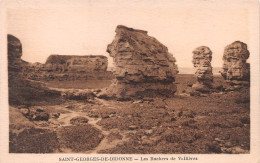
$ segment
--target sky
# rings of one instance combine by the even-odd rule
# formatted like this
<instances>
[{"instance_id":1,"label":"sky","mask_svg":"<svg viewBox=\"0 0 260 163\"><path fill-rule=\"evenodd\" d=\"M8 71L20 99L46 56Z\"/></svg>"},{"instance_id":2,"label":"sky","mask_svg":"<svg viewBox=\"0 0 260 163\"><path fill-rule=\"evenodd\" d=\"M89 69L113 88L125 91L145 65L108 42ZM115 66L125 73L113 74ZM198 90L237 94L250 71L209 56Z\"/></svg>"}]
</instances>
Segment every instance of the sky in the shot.
<instances>
[{"instance_id":1,"label":"sky","mask_svg":"<svg viewBox=\"0 0 260 163\"><path fill-rule=\"evenodd\" d=\"M240 6L227 6L217 7L213 4L197 6L189 5L179 6L173 3L162 3L155 1L157 3L149 3L149 1L140 1L140 6L137 0L132 3L119 3L109 4L104 1L85 1L85 3L79 3L78 5L67 7L27 8L18 8L8 9L7 14L7 32L17 37L21 40L23 48L23 54L22 59L31 62L39 62L44 63L49 55L53 54L70 55L104 55L110 57L106 51L107 45L111 43L115 35L115 30L117 25L123 25L134 28L148 31L148 35L154 37L168 48L169 52L176 58L178 67L193 67L192 62L192 51L199 46L207 46L213 51L212 67L221 67L223 63L222 58L225 46L235 41L239 40L247 44L250 52L248 21L248 9ZM112 66L112 58L109 58L109 66Z\"/></svg>"}]
</instances>

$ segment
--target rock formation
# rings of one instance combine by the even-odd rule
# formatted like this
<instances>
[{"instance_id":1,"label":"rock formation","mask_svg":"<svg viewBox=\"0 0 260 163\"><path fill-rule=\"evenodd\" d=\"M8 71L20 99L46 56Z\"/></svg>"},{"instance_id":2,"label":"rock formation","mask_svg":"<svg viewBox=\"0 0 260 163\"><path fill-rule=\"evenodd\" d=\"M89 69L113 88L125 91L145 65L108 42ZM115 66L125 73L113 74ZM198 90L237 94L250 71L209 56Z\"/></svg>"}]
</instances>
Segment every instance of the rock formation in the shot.
<instances>
[{"instance_id":1,"label":"rock formation","mask_svg":"<svg viewBox=\"0 0 260 163\"><path fill-rule=\"evenodd\" d=\"M238 81L249 81L250 79L250 67L249 63L246 63L246 61L249 57L249 53L250 54L245 43L238 41L236 41L231 44L226 46L224 52L223 59L224 63L223 65L223 69L221 73L225 80Z\"/></svg>"},{"instance_id":2,"label":"rock formation","mask_svg":"<svg viewBox=\"0 0 260 163\"><path fill-rule=\"evenodd\" d=\"M62 72L66 71L73 72L103 72L107 70L108 61L107 57L103 56L93 55L86 56L58 55L52 55L50 56L49 56L45 64L46 68L50 71L58 71Z\"/></svg>"},{"instance_id":3,"label":"rock formation","mask_svg":"<svg viewBox=\"0 0 260 163\"><path fill-rule=\"evenodd\" d=\"M23 69L29 64L21 59L22 53L22 45L19 39L13 36L14 35L9 35L7 36L8 44L8 75L9 99L9 103L12 105L21 105L21 104L25 105L29 103L37 101L38 102L48 100L45 98L51 98L55 101L55 98L60 96L60 92L50 90L38 82L33 82L29 80L28 80L24 77L23 70Z\"/></svg>"},{"instance_id":4,"label":"rock formation","mask_svg":"<svg viewBox=\"0 0 260 163\"><path fill-rule=\"evenodd\" d=\"M21 59L22 53L22 45L19 39L12 35L8 34L7 38L8 40L8 69L12 71L21 72L22 68L22 66L26 64L26 62Z\"/></svg>"},{"instance_id":5,"label":"rock formation","mask_svg":"<svg viewBox=\"0 0 260 163\"><path fill-rule=\"evenodd\" d=\"M12 63L15 61L19 61L21 59L22 53L22 45L19 39L15 37L12 35L8 35L8 61Z\"/></svg>"},{"instance_id":6,"label":"rock formation","mask_svg":"<svg viewBox=\"0 0 260 163\"><path fill-rule=\"evenodd\" d=\"M211 67L212 54L211 50L208 47L204 46L200 46L193 51L193 58L192 62L196 70L195 74L197 78L197 82L191 87L194 89L201 92L208 92L211 87L213 80L212 65Z\"/></svg>"},{"instance_id":7,"label":"rock formation","mask_svg":"<svg viewBox=\"0 0 260 163\"><path fill-rule=\"evenodd\" d=\"M177 67L175 64L176 60L168 51L167 47L162 44L157 40L149 35L148 37L147 31L133 29L120 25L116 29L116 34L115 38L112 43L107 46L107 51L113 59L115 67L114 72L116 79L112 85L105 90L106 96L120 98L129 98L139 96L149 96L162 95L169 96L173 95L176 90L176 86L172 83L174 82L176 73L178 72Z\"/></svg>"},{"instance_id":8,"label":"rock formation","mask_svg":"<svg viewBox=\"0 0 260 163\"><path fill-rule=\"evenodd\" d=\"M62 81L85 80L98 79L102 80L105 79L110 80L114 78L113 72L107 71L108 61L107 57L105 56L92 55L84 56L62 55L50 55L47 59L45 64L37 63L28 63L24 70L24 76L31 80L42 81Z\"/></svg>"}]
</instances>

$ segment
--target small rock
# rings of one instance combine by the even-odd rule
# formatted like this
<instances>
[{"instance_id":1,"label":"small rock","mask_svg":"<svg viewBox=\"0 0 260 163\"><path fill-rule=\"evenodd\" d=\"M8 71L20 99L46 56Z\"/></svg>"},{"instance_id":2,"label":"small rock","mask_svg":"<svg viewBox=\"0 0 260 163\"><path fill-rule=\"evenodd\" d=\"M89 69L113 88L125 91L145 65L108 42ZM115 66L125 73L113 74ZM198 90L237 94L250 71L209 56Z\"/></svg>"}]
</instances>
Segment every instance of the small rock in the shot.
<instances>
[{"instance_id":1,"label":"small rock","mask_svg":"<svg viewBox=\"0 0 260 163\"><path fill-rule=\"evenodd\" d=\"M192 87L193 84L187 84L188 87Z\"/></svg>"},{"instance_id":2,"label":"small rock","mask_svg":"<svg viewBox=\"0 0 260 163\"><path fill-rule=\"evenodd\" d=\"M103 119L110 118L110 116L108 115L101 115L102 120Z\"/></svg>"},{"instance_id":3,"label":"small rock","mask_svg":"<svg viewBox=\"0 0 260 163\"><path fill-rule=\"evenodd\" d=\"M142 103L144 102L141 100L136 100L138 101L133 101L133 104Z\"/></svg>"},{"instance_id":4,"label":"small rock","mask_svg":"<svg viewBox=\"0 0 260 163\"><path fill-rule=\"evenodd\" d=\"M38 108L37 107L36 112L44 112L44 110L40 108Z\"/></svg>"},{"instance_id":5,"label":"small rock","mask_svg":"<svg viewBox=\"0 0 260 163\"><path fill-rule=\"evenodd\" d=\"M109 117L116 117L116 114L110 114Z\"/></svg>"},{"instance_id":6,"label":"small rock","mask_svg":"<svg viewBox=\"0 0 260 163\"><path fill-rule=\"evenodd\" d=\"M65 107L68 109L72 109L74 107L70 105Z\"/></svg>"},{"instance_id":7,"label":"small rock","mask_svg":"<svg viewBox=\"0 0 260 163\"><path fill-rule=\"evenodd\" d=\"M49 114L46 112L41 112L32 116L32 120L37 121L48 121L49 119Z\"/></svg>"},{"instance_id":8,"label":"small rock","mask_svg":"<svg viewBox=\"0 0 260 163\"><path fill-rule=\"evenodd\" d=\"M179 111L181 112L178 112L178 117L181 117L183 115L183 111Z\"/></svg>"},{"instance_id":9,"label":"small rock","mask_svg":"<svg viewBox=\"0 0 260 163\"><path fill-rule=\"evenodd\" d=\"M215 153L221 153L222 151L219 145L218 146L218 142L217 144L214 140L212 143L208 144L208 150Z\"/></svg>"},{"instance_id":10,"label":"small rock","mask_svg":"<svg viewBox=\"0 0 260 163\"><path fill-rule=\"evenodd\" d=\"M20 111L24 116L28 116L29 114L29 109L27 108L21 108Z\"/></svg>"},{"instance_id":11,"label":"small rock","mask_svg":"<svg viewBox=\"0 0 260 163\"><path fill-rule=\"evenodd\" d=\"M239 120L244 124L250 124L250 118L248 117L243 117Z\"/></svg>"},{"instance_id":12,"label":"small rock","mask_svg":"<svg viewBox=\"0 0 260 163\"><path fill-rule=\"evenodd\" d=\"M234 147L232 150L232 154L236 154L247 153L247 151L238 146Z\"/></svg>"},{"instance_id":13,"label":"small rock","mask_svg":"<svg viewBox=\"0 0 260 163\"><path fill-rule=\"evenodd\" d=\"M129 130L133 130L138 129L138 126L134 125L130 125L128 128Z\"/></svg>"},{"instance_id":14,"label":"small rock","mask_svg":"<svg viewBox=\"0 0 260 163\"><path fill-rule=\"evenodd\" d=\"M201 92L200 97L207 97L209 95L205 94L202 94Z\"/></svg>"},{"instance_id":15,"label":"small rock","mask_svg":"<svg viewBox=\"0 0 260 163\"><path fill-rule=\"evenodd\" d=\"M222 152L225 152L227 149L228 148L222 147L221 148Z\"/></svg>"},{"instance_id":16,"label":"small rock","mask_svg":"<svg viewBox=\"0 0 260 163\"><path fill-rule=\"evenodd\" d=\"M190 96L200 96L200 92L196 91L192 91L191 93L190 91Z\"/></svg>"},{"instance_id":17,"label":"small rock","mask_svg":"<svg viewBox=\"0 0 260 163\"><path fill-rule=\"evenodd\" d=\"M176 119L177 118L173 117L172 116L171 121L176 121Z\"/></svg>"},{"instance_id":18,"label":"small rock","mask_svg":"<svg viewBox=\"0 0 260 163\"><path fill-rule=\"evenodd\" d=\"M76 125L80 125L88 123L89 119L88 121L88 118L82 116L78 116L73 118L70 120L70 122L71 124Z\"/></svg>"},{"instance_id":19,"label":"small rock","mask_svg":"<svg viewBox=\"0 0 260 163\"><path fill-rule=\"evenodd\" d=\"M60 117L60 113L52 113L52 117L57 119L58 118Z\"/></svg>"},{"instance_id":20,"label":"small rock","mask_svg":"<svg viewBox=\"0 0 260 163\"><path fill-rule=\"evenodd\" d=\"M148 136L150 136L153 132L153 130L145 130L145 133L144 134Z\"/></svg>"},{"instance_id":21,"label":"small rock","mask_svg":"<svg viewBox=\"0 0 260 163\"><path fill-rule=\"evenodd\" d=\"M232 149L231 148L227 148L226 151L228 153L232 153Z\"/></svg>"},{"instance_id":22,"label":"small rock","mask_svg":"<svg viewBox=\"0 0 260 163\"><path fill-rule=\"evenodd\" d=\"M227 147L231 147L232 145L232 143L230 142L226 142L225 145Z\"/></svg>"},{"instance_id":23,"label":"small rock","mask_svg":"<svg viewBox=\"0 0 260 163\"><path fill-rule=\"evenodd\" d=\"M219 138L215 138L215 140L219 142L224 141Z\"/></svg>"}]
</instances>

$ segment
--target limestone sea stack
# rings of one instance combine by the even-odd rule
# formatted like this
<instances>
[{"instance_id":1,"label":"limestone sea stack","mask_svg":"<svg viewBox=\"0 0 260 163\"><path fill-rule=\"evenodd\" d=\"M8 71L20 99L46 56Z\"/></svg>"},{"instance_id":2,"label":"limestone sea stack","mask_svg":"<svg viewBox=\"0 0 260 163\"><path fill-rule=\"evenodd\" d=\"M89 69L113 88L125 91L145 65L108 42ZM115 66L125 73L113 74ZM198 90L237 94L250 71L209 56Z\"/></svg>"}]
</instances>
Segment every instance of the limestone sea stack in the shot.
<instances>
[{"instance_id":1,"label":"limestone sea stack","mask_svg":"<svg viewBox=\"0 0 260 163\"><path fill-rule=\"evenodd\" d=\"M196 74L197 81L192 87L194 90L202 92L209 92L213 82L213 76L211 63L212 57L212 52L208 47L204 46L200 46L193 51L193 58L192 62L194 66L196 69L195 76Z\"/></svg>"},{"instance_id":2,"label":"limestone sea stack","mask_svg":"<svg viewBox=\"0 0 260 163\"><path fill-rule=\"evenodd\" d=\"M120 98L142 97L147 96L155 96L159 95L166 96L172 96L176 91L176 87L174 83L175 79L175 76L178 71L177 67L175 63L176 61L172 54L169 53L167 47L162 44L156 39L154 37L148 36L147 31L130 28L120 25L116 29L116 35L112 43L107 46L107 51L113 59L115 68L114 69L116 80L104 91L106 96Z\"/></svg>"},{"instance_id":3,"label":"limestone sea stack","mask_svg":"<svg viewBox=\"0 0 260 163\"><path fill-rule=\"evenodd\" d=\"M250 67L249 63L246 63L247 59L249 58L249 54L250 54L247 48L247 44L244 43L240 41L236 41L231 44L226 46L224 51L223 60L224 61L223 68L221 74L224 78L225 80L232 81L249 81L250 79Z\"/></svg>"}]
</instances>

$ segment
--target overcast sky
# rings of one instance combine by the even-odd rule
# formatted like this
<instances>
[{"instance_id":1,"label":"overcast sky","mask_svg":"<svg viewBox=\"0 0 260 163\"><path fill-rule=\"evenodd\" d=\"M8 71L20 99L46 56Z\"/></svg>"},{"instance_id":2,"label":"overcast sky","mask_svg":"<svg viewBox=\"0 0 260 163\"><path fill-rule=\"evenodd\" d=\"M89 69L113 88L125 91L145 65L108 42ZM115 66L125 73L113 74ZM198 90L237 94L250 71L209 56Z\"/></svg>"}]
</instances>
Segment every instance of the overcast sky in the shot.
<instances>
[{"instance_id":1,"label":"overcast sky","mask_svg":"<svg viewBox=\"0 0 260 163\"><path fill-rule=\"evenodd\" d=\"M213 54L212 67L222 67L222 58L225 46L237 40L247 43L250 51L248 25L248 13L247 9L240 6L228 6L216 7L214 3L200 6L187 5L179 6L174 3L163 3L164 1L131 1L135 3L119 3L120 1L114 1L115 3L104 3L110 1L75 1L78 5L63 6L61 7L38 9L29 8L25 9L9 9L7 13L8 26L7 31L20 39L23 46L23 59L30 62L39 62L44 63L50 54L75 55L103 55L108 56L106 49L107 45L112 42L115 35L115 29L118 24L148 31L148 35L152 36L168 47L170 53L176 56L178 67L193 67L192 62L192 51L199 46L207 46L212 50ZM109 66L113 60L109 57Z\"/></svg>"}]
</instances>

